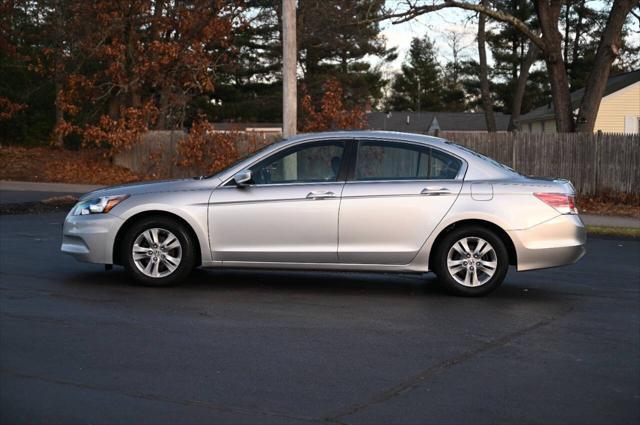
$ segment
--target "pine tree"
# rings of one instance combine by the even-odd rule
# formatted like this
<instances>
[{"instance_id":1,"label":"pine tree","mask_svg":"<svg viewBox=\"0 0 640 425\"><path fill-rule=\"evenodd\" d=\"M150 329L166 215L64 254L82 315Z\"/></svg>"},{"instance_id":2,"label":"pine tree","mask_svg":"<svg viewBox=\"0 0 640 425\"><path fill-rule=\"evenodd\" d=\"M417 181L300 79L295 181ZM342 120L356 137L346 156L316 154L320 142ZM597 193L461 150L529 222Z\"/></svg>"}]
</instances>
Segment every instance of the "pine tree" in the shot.
<instances>
[{"instance_id":1,"label":"pine tree","mask_svg":"<svg viewBox=\"0 0 640 425\"><path fill-rule=\"evenodd\" d=\"M512 114L514 96L517 82L529 45L528 39L509 24L493 21L492 30L487 33L487 39L493 59L493 63L491 75L495 103L498 110L508 114ZM531 72L521 110L523 114L540 105L548 102L548 80L542 72ZM529 24L533 28L537 28L536 17L534 6L531 2L524 0L501 0L496 2L500 8L506 12Z\"/></svg>"},{"instance_id":2,"label":"pine tree","mask_svg":"<svg viewBox=\"0 0 640 425\"><path fill-rule=\"evenodd\" d=\"M368 56L379 56L383 62L395 59L394 51L386 48L384 40L380 36L380 27L377 22L363 23L373 16L378 16L383 12L384 0L300 0L298 4L297 29L297 41L299 53L299 66L302 72L300 86L304 88L314 103L321 102L324 84L331 79L337 80L344 89L345 107L376 105L381 101L386 83L380 70L364 58ZM211 104L202 104L212 120L265 121L280 122L282 112L280 2L265 0L246 0L245 5L245 24L235 35L230 64L220 72L215 101Z\"/></svg>"},{"instance_id":3,"label":"pine tree","mask_svg":"<svg viewBox=\"0 0 640 425\"><path fill-rule=\"evenodd\" d=\"M443 109L442 75L436 57L436 51L431 40L427 37L412 39L409 51L399 74L395 76L391 88L391 93L387 107L392 110L425 111L439 111Z\"/></svg>"},{"instance_id":4,"label":"pine tree","mask_svg":"<svg viewBox=\"0 0 640 425\"><path fill-rule=\"evenodd\" d=\"M248 0L244 1L243 25L237 30L229 52L229 60L220 69L217 76L217 89L213 99L204 99L200 106L207 114L211 121L256 121L277 122L282 120L281 46L280 23L280 3L267 0Z\"/></svg>"},{"instance_id":5,"label":"pine tree","mask_svg":"<svg viewBox=\"0 0 640 425\"><path fill-rule=\"evenodd\" d=\"M364 57L371 56L379 56L384 62L395 59L394 51L386 48L384 39L380 35L380 24L371 20L382 14L385 0L300 0L298 14L298 34L299 58L304 77L303 83L307 91L313 99L317 100L321 98L324 84L330 79L335 78L345 90L344 94L348 106L363 105L368 102L373 105L377 104L382 97L385 83L380 70L372 66Z\"/></svg>"}]
</instances>

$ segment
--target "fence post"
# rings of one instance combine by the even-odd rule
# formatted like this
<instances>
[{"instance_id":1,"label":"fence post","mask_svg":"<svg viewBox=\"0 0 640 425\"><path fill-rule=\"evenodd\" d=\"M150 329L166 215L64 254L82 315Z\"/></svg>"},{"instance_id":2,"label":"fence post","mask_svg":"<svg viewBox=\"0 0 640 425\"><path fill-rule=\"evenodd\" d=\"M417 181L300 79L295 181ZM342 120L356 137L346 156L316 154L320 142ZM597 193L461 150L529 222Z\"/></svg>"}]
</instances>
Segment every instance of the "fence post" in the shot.
<instances>
[{"instance_id":1,"label":"fence post","mask_svg":"<svg viewBox=\"0 0 640 425\"><path fill-rule=\"evenodd\" d=\"M515 170L517 170L516 166L517 154L517 140L520 138L516 137L511 137L512 143L512 168Z\"/></svg>"},{"instance_id":2,"label":"fence post","mask_svg":"<svg viewBox=\"0 0 640 425\"><path fill-rule=\"evenodd\" d=\"M597 195L598 191L599 168L600 160L600 147L602 140L603 133L602 130L598 130L596 134L595 144L594 151L594 158L593 177L592 194L593 196Z\"/></svg>"}]
</instances>

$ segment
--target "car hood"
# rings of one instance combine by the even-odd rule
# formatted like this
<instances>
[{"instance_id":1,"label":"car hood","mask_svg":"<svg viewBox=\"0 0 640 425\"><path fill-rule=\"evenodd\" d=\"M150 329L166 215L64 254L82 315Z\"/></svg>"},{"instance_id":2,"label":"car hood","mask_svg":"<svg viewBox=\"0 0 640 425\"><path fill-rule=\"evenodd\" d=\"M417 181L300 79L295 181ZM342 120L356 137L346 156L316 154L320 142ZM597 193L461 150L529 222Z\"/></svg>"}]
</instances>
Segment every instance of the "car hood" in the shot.
<instances>
[{"instance_id":1,"label":"car hood","mask_svg":"<svg viewBox=\"0 0 640 425\"><path fill-rule=\"evenodd\" d=\"M211 178L193 178L144 182L133 183L107 187L90 192L82 196L81 200L103 196L126 195L134 195L154 193L167 192L213 189L221 182L217 177Z\"/></svg>"}]
</instances>

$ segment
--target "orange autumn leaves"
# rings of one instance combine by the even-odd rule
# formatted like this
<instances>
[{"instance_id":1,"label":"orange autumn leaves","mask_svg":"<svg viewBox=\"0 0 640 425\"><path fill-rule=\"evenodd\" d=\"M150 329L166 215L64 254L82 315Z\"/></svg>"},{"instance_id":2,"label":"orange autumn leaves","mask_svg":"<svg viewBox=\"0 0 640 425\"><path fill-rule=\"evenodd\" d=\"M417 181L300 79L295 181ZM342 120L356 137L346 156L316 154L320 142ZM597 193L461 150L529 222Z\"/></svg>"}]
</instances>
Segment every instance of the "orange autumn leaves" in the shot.
<instances>
[{"instance_id":1,"label":"orange autumn leaves","mask_svg":"<svg viewBox=\"0 0 640 425\"><path fill-rule=\"evenodd\" d=\"M5 97L0 97L0 121L7 121L11 119L15 114L23 110L27 107L25 104L16 103L11 101Z\"/></svg>"},{"instance_id":2,"label":"orange autumn leaves","mask_svg":"<svg viewBox=\"0 0 640 425\"><path fill-rule=\"evenodd\" d=\"M301 128L302 132L312 132L332 130L351 129L361 129L366 127L365 114L364 110L358 106L348 108L345 106L343 89L340 83L336 79L332 78L323 83L323 94L318 108L315 106L310 95L304 89L301 104L304 115L304 119Z\"/></svg>"},{"instance_id":3,"label":"orange autumn leaves","mask_svg":"<svg viewBox=\"0 0 640 425\"><path fill-rule=\"evenodd\" d=\"M188 136L180 141L177 148L179 158L178 165L191 169L198 170L201 174L209 175L217 172L238 159L238 137L237 133L231 132L216 132L213 125L204 119L199 119L192 127Z\"/></svg>"},{"instance_id":4,"label":"orange autumn leaves","mask_svg":"<svg viewBox=\"0 0 640 425\"><path fill-rule=\"evenodd\" d=\"M213 92L217 66L225 61L232 38L234 25L238 22L241 3L227 0L192 0L188 2L137 0L82 1L72 0L67 3L69 19L65 20L60 36L74 41L46 54L55 65L39 69L55 69L58 82L55 105L59 111L53 138L54 144L60 146L69 134L79 136L83 144L107 147L110 154L126 149L138 141L141 134L150 129L181 129L187 116L187 106L194 97Z\"/></svg>"}]
</instances>

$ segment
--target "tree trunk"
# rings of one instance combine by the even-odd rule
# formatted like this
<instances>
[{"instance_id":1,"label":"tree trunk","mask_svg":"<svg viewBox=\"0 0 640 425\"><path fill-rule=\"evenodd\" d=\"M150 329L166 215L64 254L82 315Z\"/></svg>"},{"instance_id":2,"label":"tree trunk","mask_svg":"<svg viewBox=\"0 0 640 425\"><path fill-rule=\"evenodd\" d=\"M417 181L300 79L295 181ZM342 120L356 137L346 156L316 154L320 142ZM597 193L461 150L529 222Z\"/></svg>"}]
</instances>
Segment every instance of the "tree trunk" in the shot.
<instances>
[{"instance_id":1,"label":"tree trunk","mask_svg":"<svg viewBox=\"0 0 640 425\"><path fill-rule=\"evenodd\" d=\"M485 30L486 16L480 12L479 16L478 31L478 46L480 69L480 80L481 96L483 107L485 114L486 126L488 132L495 132L496 130L495 116L494 116L488 76L488 68L486 56L486 35ZM482 0L482 4L488 7L488 0Z\"/></svg>"},{"instance_id":2,"label":"tree trunk","mask_svg":"<svg viewBox=\"0 0 640 425\"><path fill-rule=\"evenodd\" d=\"M158 112L154 128L160 130L167 130L167 116L169 107L168 90L165 86L166 82L161 85L163 86L156 88L159 92L157 102ZM162 16L164 9L164 0L155 0L154 7L153 20L151 26L151 33L152 41L155 42L160 40L162 35L161 27L162 29ZM157 54L153 54L152 58L155 62L157 59Z\"/></svg>"},{"instance_id":3,"label":"tree trunk","mask_svg":"<svg viewBox=\"0 0 640 425\"><path fill-rule=\"evenodd\" d=\"M173 123L168 122L167 118L170 112L169 106L170 108L169 102L170 92L169 88L163 86L160 90L159 97L160 97L159 101L158 114L155 127L158 130L168 130L170 125L173 127Z\"/></svg>"},{"instance_id":4,"label":"tree trunk","mask_svg":"<svg viewBox=\"0 0 640 425\"><path fill-rule=\"evenodd\" d=\"M521 65L520 72L518 77L515 91L513 101L511 115L508 128L509 131L520 130L519 118L521 113L522 105L526 88L526 84L528 80L529 72L532 65L535 61L538 55L538 50L534 43L529 43L529 47L526 55Z\"/></svg>"},{"instance_id":5,"label":"tree trunk","mask_svg":"<svg viewBox=\"0 0 640 425\"><path fill-rule=\"evenodd\" d=\"M120 110L121 106L120 93L118 89L115 94L111 94L108 99L107 104L107 110L108 116L112 119L117 120L120 116Z\"/></svg>"},{"instance_id":6,"label":"tree trunk","mask_svg":"<svg viewBox=\"0 0 640 425\"><path fill-rule=\"evenodd\" d=\"M126 44L125 67L127 74L133 76L134 74L134 68L137 56L136 49L136 28L134 22L136 18L135 12L130 8L126 16L126 19L124 39ZM130 78L125 88L127 95L126 104L131 107L138 108L141 102L141 97L139 93L139 85L136 78Z\"/></svg>"},{"instance_id":7,"label":"tree trunk","mask_svg":"<svg viewBox=\"0 0 640 425\"><path fill-rule=\"evenodd\" d=\"M577 122L576 131L581 132L593 132L601 100L604 94L611 67L611 65L618 55L622 44L620 34L627 16L633 7L638 5L638 0L615 0L612 6L609 17L600 42L596 55L595 62L588 78L585 88L584 95L581 102Z\"/></svg>"},{"instance_id":8,"label":"tree trunk","mask_svg":"<svg viewBox=\"0 0 640 425\"><path fill-rule=\"evenodd\" d=\"M558 28L560 14L562 4L562 0L553 0L549 1L540 1L536 2L537 13L542 33L545 48L544 53L550 83L555 113L556 129L557 132L569 132L573 131L573 127L572 108L566 69L562 55L562 36Z\"/></svg>"},{"instance_id":9,"label":"tree trunk","mask_svg":"<svg viewBox=\"0 0 640 425\"><path fill-rule=\"evenodd\" d=\"M58 65L56 62L56 70L54 73L55 101L54 103L55 107L55 128L59 128L62 124L64 120L64 115L59 101L61 92L62 92L63 88L59 74L61 74L57 71ZM59 132L53 132L54 140L52 140L52 144L57 147L64 147L64 139Z\"/></svg>"},{"instance_id":10,"label":"tree trunk","mask_svg":"<svg viewBox=\"0 0 640 425\"><path fill-rule=\"evenodd\" d=\"M556 129L557 132L569 132L573 131L573 127L572 108L567 76L563 60L553 53L550 58L545 58L548 70L555 113Z\"/></svg>"},{"instance_id":11,"label":"tree trunk","mask_svg":"<svg viewBox=\"0 0 640 425\"><path fill-rule=\"evenodd\" d=\"M55 52L53 67L54 67L53 78L54 82L55 98L54 104L55 108L55 128L59 128L62 124L64 120L64 115L62 107L60 103L60 96L63 90L64 68L64 45L63 41L64 21L64 11L62 1L58 1L54 3L55 9L55 20L56 24L53 36L54 40ZM64 139L59 132L54 132L54 140L52 140L53 145L57 147L64 147Z\"/></svg>"},{"instance_id":12,"label":"tree trunk","mask_svg":"<svg viewBox=\"0 0 640 425\"><path fill-rule=\"evenodd\" d=\"M570 68L568 62L569 58L570 24L570 20L571 2L568 0L564 6L565 10L564 11L564 43L563 58L566 70Z\"/></svg>"},{"instance_id":13,"label":"tree trunk","mask_svg":"<svg viewBox=\"0 0 640 425\"><path fill-rule=\"evenodd\" d=\"M570 70L570 74L573 79L576 75L576 69L578 60L580 53L580 39L582 35L582 30L585 7L586 0L581 0L576 10L577 16L577 21L575 25L575 31L572 50L572 56Z\"/></svg>"}]
</instances>

